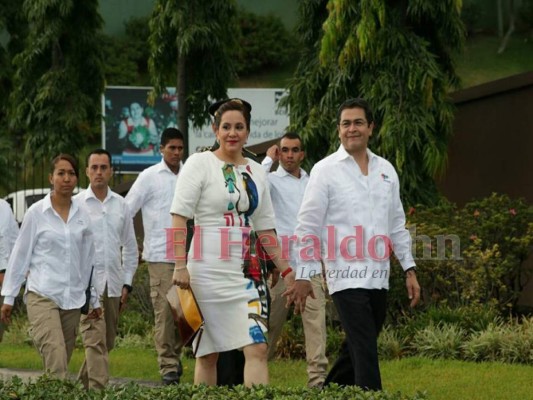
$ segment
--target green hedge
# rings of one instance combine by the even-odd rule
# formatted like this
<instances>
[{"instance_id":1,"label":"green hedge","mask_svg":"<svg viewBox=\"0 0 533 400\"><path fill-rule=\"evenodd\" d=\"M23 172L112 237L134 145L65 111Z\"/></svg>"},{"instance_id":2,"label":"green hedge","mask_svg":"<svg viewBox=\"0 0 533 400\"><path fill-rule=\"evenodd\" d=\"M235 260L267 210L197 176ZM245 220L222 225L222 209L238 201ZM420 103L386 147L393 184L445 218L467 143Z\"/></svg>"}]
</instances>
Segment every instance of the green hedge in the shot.
<instances>
[{"instance_id":1,"label":"green hedge","mask_svg":"<svg viewBox=\"0 0 533 400\"><path fill-rule=\"evenodd\" d=\"M123 386L108 388L102 391L85 391L81 384L68 381L62 381L43 376L33 383L24 383L18 378L6 382L0 381L0 400L29 399L37 400L42 399L104 399L108 400L149 399L163 400L168 399L237 399L241 400L256 399L292 399L296 400L313 399L330 399L334 398L340 400L348 399L361 400L417 400L426 399L426 395L419 393L413 396L405 396L400 393L374 392L364 392L356 387L341 388L335 385L323 390L304 388L278 388L270 386L259 386L251 389L240 386L231 388L225 387L210 387L187 384L159 387L146 387L133 383Z\"/></svg>"},{"instance_id":2,"label":"green hedge","mask_svg":"<svg viewBox=\"0 0 533 400\"><path fill-rule=\"evenodd\" d=\"M446 305L454 308L476 304L492 306L505 315L516 311L517 302L527 280L531 278L531 271L523 271L523 263L531 253L533 242L533 208L522 199L512 199L506 195L493 194L486 198L470 202L461 208L446 202L437 207L430 207L419 206L410 208L407 213L407 223L412 235L416 238L413 249L415 253L418 280L422 288L422 308L434 305ZM390 279L391 287L389 292L390 316L393 323L404 314L409 313L403 272L397 261L393 260Z\"/></svg>"}]
</instances>

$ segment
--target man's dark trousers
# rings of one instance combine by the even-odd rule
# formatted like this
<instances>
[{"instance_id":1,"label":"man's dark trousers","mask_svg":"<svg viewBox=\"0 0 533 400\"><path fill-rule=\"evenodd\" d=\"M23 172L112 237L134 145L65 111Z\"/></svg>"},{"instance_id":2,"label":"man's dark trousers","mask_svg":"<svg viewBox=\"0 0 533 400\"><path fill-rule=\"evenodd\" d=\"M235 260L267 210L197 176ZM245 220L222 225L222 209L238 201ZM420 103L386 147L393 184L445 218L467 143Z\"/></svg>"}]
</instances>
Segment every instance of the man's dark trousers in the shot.
<instances>
[{"instance_id":1,"label":"man's dark trousers","mask_svg":"<svg viewBox=\"0 0 533 400\"><path fill-rule=\"evenodd\" d=\"M386 305L387 289L346 289L335 293L331 296L338 312L346 336L337 359L326 379L325 384L334 383L341 385L356 385L366 390L381 390L382 386L378 361L377 338L382 328L386 314Z\"/></svg>"}]
</instances>

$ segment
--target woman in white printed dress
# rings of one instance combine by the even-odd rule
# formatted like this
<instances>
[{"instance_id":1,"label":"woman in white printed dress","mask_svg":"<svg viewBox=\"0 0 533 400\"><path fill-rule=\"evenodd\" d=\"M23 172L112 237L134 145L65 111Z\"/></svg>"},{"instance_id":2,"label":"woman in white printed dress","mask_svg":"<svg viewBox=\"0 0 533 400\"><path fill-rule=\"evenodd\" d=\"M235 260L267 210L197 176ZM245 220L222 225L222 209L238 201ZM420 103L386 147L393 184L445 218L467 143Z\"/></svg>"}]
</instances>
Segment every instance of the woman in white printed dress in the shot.
<instances>
[{"instance_id":1,"label":"woman in white printed dress","mask_svg":"<svg viewBox=\"0 0 533 400\"><path fill-rule=\"evenodd\" d=\"M260 164L241 155L250 131L250 104L240 99L231 99L217 103L213 128L220 146L217 150L194 154L188 159L179 175L171 211L173 215L173 227L185 230L187 219L195 218L194 236L186 263L184 245L175 247L176 263L173 282L182 288L191 287L195 295L205 320L205 328L200 340L194 343L196 353L195 384L216 385L216 366L219 352L242 349L245 357L244 385L268 384L267 343L268 308L266 278L261 268L254 248L250 248L250 228L258 234L258 242L266 244L265 249L272 258L290 288L294 282L294 275L286 260L282 259L274 230L275 220L265 173Z\"/></svg>"}]
</instances>

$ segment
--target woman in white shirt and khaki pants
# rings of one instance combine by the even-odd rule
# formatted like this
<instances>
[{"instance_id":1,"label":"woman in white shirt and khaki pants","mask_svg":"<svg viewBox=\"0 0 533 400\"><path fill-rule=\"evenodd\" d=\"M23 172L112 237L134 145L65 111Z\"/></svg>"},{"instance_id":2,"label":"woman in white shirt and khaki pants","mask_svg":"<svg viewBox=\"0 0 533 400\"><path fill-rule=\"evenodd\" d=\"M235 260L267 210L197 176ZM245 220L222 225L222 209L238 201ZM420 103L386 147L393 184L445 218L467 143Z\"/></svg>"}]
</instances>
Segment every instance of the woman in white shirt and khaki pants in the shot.
<instances>
[{"instance_id":1,"label":"woman in white shirt and khaki pants","mask_svg":"<svg viewBox=\"0 0 533 400\"><path fill-rule=\"evenodd\" d=\"M31 206L23 221L20 232L9 260L2 290L5 299L1 311L1 320L6 323L10 322L13 303L20 290L22 283L27 280L24 298L26 303L32 338L43 361L45 371L59 378L67 378L67 366L74 348L80 319L80 308L86 303L85 291L89 282L94 254L94 246L89 217L72 198L72 193L78 182L78 169L76 161L71 155L61 154L52 161L49 179L53 189L45 198ZM96 292L93 290L91 301L93 307L92 318L100 318L101 311Z\"/></svg>"}]
</instances>

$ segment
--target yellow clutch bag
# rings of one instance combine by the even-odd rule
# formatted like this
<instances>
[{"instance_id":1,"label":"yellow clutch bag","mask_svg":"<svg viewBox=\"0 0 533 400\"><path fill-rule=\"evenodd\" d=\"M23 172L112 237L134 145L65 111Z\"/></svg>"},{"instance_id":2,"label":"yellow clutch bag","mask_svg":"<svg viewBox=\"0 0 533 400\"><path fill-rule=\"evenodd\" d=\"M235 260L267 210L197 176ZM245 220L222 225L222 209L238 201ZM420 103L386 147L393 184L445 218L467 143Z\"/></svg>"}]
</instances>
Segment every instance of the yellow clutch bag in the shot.
<instances>
[{"instance_id":1,"label":"yellow clutch bag","mask_svg":"<svg viewBox=\"0 0 533 400\"><path fill-rule=\"evenodd\" d=\"M204 324L204 319L191 289L182 289L174 285L168 291L166 296L172 311L174 320L179 330L182 341L187 346L191 346L197 337L195 348L197 348L200 340Z\"/></svg>"}]
</instances>

